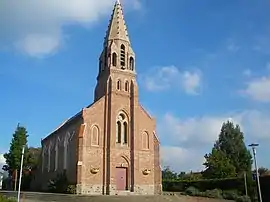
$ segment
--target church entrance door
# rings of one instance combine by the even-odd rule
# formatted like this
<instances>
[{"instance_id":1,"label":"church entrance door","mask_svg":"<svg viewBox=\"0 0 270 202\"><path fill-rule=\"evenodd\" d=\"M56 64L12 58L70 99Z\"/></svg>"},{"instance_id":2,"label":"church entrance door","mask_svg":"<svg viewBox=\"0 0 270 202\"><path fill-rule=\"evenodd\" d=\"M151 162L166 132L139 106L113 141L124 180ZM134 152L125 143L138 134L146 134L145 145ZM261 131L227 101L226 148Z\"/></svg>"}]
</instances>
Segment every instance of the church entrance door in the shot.
<instances>
[{"instance_id":1,"label":"church entrance door","mask_svg":"<svg viewBox=\"0 0 270 202\"><path fill-rule=\"evenodd\" d=\"M127 190L127 168L121 167L117 167L116 170L116 184L117 190L121 191L126 190Z\"/></svg>"}]
</instances>

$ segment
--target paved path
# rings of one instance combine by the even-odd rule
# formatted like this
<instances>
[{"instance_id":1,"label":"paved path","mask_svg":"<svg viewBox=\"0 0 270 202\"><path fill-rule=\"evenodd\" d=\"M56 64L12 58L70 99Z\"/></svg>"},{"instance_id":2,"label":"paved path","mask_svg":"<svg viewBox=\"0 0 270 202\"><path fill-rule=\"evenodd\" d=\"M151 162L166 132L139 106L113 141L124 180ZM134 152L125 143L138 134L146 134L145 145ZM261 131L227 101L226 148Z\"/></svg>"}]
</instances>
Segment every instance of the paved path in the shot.
<instances>
[{"instance_id":1,"label":"paved path","mask_svg":"<svg viewBox=\"0 0 270 202\"><path fill-rule=\"evenodd\" d=\"M170 195L150 196L137 196L133 195L127 196L80 196L76 195L56 194L49 193L27 192L23 192L21 195L21 202L226 202L224 201L229 202L226 200L212 199L205 198L193 197L177 195ZM8 191L0 191L0 195L1 193L3 194L12 197L16 197L17 193L18 192Z\"/></svg>"}]
</instances>

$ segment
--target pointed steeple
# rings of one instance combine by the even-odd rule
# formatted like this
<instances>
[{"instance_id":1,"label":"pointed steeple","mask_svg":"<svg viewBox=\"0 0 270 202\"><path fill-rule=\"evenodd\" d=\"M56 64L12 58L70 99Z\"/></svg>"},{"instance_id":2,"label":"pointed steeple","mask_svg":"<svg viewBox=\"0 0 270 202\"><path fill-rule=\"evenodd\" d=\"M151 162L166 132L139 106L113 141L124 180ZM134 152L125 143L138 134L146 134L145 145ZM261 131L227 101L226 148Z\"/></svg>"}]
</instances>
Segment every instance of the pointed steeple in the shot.
<instances>
[{"instance_id":1,"label":"pointed steeple","mask_svg":"<svg viewBox=\"0 0 270 202\"><path fill-rule=\"evenodd\" d=\"M130 43L126 25L124 18L122 6L120 2L120 0L116 0L109 24L108 29L106 33L104 44L104 45L108 43L111 40L118 39L123 40L129 43Z\"/></svg>"}]
</instances>

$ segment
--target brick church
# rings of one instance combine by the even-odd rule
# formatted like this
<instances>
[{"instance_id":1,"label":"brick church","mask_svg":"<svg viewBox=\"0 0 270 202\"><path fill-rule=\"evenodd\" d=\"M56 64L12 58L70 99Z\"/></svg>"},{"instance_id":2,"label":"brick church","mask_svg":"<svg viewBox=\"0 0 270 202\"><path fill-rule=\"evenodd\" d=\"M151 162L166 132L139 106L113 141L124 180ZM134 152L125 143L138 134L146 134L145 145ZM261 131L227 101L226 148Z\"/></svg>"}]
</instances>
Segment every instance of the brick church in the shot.
<instances>
[{"instance_id":1,"label":"brick church","mask_svg":"<svg viewBox=\"0 0 270 202\"><path fill-rule=\"evenodd\" d=\"M42 147L42 156L39 170L35 178L34 186L46 189L49 179L55 178L58 173L65 171L69 182L76 186L77 194L102 195L128 194L149 195L160 194L162 189L161 180L160 153L159 149L160 144L156 134L156 122L154 118L149 115L139 102L138 95L138 87L136 79L136 57L131 45L124 18L121 4L118 0L114 6L113 12L110 20L99 61L99 67L96 85L94 95L94 100L92 104L84 108L74 116L68 119L63 123L54 131L41 141Z\"/></svg>"}]
</instances>

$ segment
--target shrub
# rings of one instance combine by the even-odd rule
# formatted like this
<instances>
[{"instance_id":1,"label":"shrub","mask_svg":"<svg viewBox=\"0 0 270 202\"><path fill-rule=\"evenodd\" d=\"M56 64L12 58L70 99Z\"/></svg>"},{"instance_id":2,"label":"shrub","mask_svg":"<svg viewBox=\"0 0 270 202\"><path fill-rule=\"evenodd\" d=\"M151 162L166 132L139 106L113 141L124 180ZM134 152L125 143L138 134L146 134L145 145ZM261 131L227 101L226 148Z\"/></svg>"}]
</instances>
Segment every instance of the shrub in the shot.
<instances>
[{"instance_id":1,"label":"shrub","mask_svg":"<svg viewBox=\"0 0 270 202\"><path fill-rule=\"evenodd\" d=\"M70 194L76 194L76 186L74 185L68 185L67 189L67 193Z\"/></svg>"},{"instance_id":2,"label":"shrub","mask_svg":"<svg viewBox=\"0 0 270 202\"><path fill-rule=\"evenodd\" d=\"M239 202L251 202L251 199L247 196L241 196L237 197L238 198L234 201Z\"/></svg>"},{"instance_id":3,"label":"shrub","mask_svg":"<svg viewBox=\"0 0 270 202\"><path fill-rule=\"evenodd\" d=\"M1 195L0 196L0 202L16 202L17 200L13 198L9 198L5 196Z\"/></svg>"},{"instance_id":4,"label":"shrub","mask_svg":"<svg viewBox=\"0 0 270 202\"><path fill-rule=\"evenodd\" d=\"M207 196L206 192L200 192L199 191L198 196L203 197L207 197Z\"/></svg>"},{"instance_id":5,"label":"shrub","mask_svg":"<svg viewBox=\"0 0 270 202\"><path fill-rule=\"evenodd\" d=\"M208 190L205 192L206 196L206 197L211 198L220 198L218 199L223 198L222 195L222 191L218 189L214 189L212 190Z\"/></svg>"},{"instance_id":6,"label":"shrub","mask_svg":"<svg viewBox=\"0 0 270 202\"><path fill-rule=\"evenodd\" d=\"M68 186L68 182L67 177L65 172L57 174L56 178L49 180L48 185L48 189L50 192L57 193L66 193L67 191Z\"/></svg>"},{"instance_id":7,"label":"shrub","mask_svg":"<svg viewBox=\"0 0 270 202\"><path fill-rule=\"evenodd\" d=\"M239 196L237 191L235 190L224 190L222 194L223 198L229 200L236 200Z\"/></svg>"},{"instance_id":8,"label":"shrub","mask_svg":"<svg viewBox=\"0 0 270 202\"><path fill-rule=\"evenodd\" d=\"M188 187L185 192L187 195L194 196L198 196L200 192L199 191L199 190L194 187L190 186L192 187Z\"/></svg>"},{"instance_id":9,"label":"shrub","mask_svg":"<svg viewBox=\"0 0 270 202\"><path fill-rule=\"evenodd\" d=\"M164 180L163 183L163 190L166 191L171 191L178 192L184 191L189 187L195 187L200 191L212 190L217 188L221 190L229 190L234 189L239 190L239 192L243 193L245 192L244 187L245 187L243 178L230 178L226 179L210 179L190 180L174 180L168 181L170 180Z\"/></svg>"}]
</instances>

